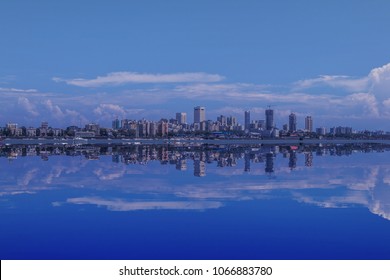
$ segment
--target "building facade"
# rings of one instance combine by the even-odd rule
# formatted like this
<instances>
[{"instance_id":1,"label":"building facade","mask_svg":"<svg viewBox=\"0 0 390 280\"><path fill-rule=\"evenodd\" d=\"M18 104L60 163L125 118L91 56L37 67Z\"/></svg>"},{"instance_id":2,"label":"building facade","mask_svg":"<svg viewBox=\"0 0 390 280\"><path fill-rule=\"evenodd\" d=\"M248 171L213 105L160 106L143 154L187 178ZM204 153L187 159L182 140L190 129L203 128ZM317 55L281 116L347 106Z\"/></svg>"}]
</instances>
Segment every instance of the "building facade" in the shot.
<instances>
[{"instance_id":1,"label":"building facade","mask_svg":"<svg viewBox=\"0 0 390 280\"><path fill-rule=\"evenodd\" d=\"M305 119L305 130L308 132L313 132L313 121L311 116L307 116Z\"/></svg>"},{"instance_id":2,"label":"building facade","mask_svg":"<svg viewBox=\"0 0 390 280\"><path fill-rule=\"evenodd\" d=\"M288 131L290 132L294 132L297 131L297 121L296 114L292 113L289 116L289 127Z\"/></svg>"},{"instance_id":3,"label":"building facade","mask_svg":"<svg viewBox=\"0 0 390 280\"><path fill-rule=\"evenodd\" d=\"M200 123L205 121L206 119L206 111L205 107L198 106L194 108L194 123Z\"/></svg>"},{"instance_id":4,"label":"building facade","mask_svg":"<svg viewBox=\"0 0 390 280\"><path fill-rule=\"evenodd\" d=\"M265 111L266 123L266 130L272 130L272 129L274 126L274 110L270 109L268 109Z\"/></svg>"}]
</instances>

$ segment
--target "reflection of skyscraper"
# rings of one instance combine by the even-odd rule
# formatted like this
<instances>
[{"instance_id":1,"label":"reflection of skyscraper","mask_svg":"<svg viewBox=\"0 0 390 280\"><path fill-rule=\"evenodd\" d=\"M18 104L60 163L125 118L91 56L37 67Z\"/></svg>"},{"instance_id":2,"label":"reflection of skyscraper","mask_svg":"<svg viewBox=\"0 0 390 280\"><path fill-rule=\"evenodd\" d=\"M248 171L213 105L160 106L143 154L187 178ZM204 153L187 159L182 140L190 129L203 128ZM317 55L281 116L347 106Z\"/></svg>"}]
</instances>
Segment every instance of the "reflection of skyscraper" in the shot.
<instances>
[{"instance_id":1,"label":"reflection of skyscraper","mask_svg":"<svg viewBox=\"0 0 390 280\"><path fill-rule=\"evenodd\" d=\"M313 130L313 123L312 118L311 116L307 116L305 119L305 130L308 132L312 132Z\"/></svg>"},{"instance_id":2,"label":"reflection of skyscraper","mask_svg":"<svg viewBox=\"0 0 390 280\"><path fill-rule=\"evenodd\" d=\"M200 160L201 159L194 159L194 176L198 177L202 177L206 175L206 171L205 162Z\"/></svg>"},{"instance_id":3,"label":"reflection of skyscraper","mask_svg":"<svg viewBox=\"0 0 390 280\"><path fill-rule=\"evenodd\" d=\"M250 129L250 111L245 111L244 118L245 116L245 129L248 130Z\"/></svg>"},{"instance_id":4,"label":"reflection of skyscraper","mask_svg":"<svg viewBox=\"0 0 390 280\"><path fill-rule=\"evenodd\" d=\"M178 159L176 163L176 169L179 170L183 171L187 170L187 163L186 159Z\"/></svg>"},{"instance_id":5,"label":"reflection of skyscraper","mask_svg":"<svg viewBox=\"0 0 390 280\"><path fill-rule=\"evenodd\" d=\"M266 161L265 172L268 173L273 173L274 171L274 154L272 153L267 153L266 156Z\"/></svg>"},{"instance_id":6,"label":"reflection of skyscraper","mask_svg":"<svg viewBox=\"0 0 390 280\"><path fill-rule=\"evenodd\" d=\"M266 130L271 130L274 126L274 111L272 109L268 109L265 111L266 121Z\"/></svg>"},{"instance_id":7,"label":"reflection of skyscraper","mask_svg":"<svg viewBox=\"0 0 390 280\"><path fill-rule=\"evenodd\" d=\"M296 115L293 113L292 112L289 116L289 132L293 132L297 131L297 122Z\"/></svg>"},{"instance_id":8,"label":"reflection of skyscraper","mask_svg":"<svg viewBox=\"0 0 390 280\"><path fill-rule=\"evenodd\" d=\"M309 153L305 153L305 166L311 167L312 166L313 156L312 152L307 152Z\"/></svg>"},{"instance_id":9,"label":"reflection of skyscraper","mask_svg":"<svg viewBox=\"0 0 390 280\"><path fill-rule=\"evenodd\" d=\"M198 106L194 108L194 123L200 123L206 120L205 111L205 107Z\"/></svg>"},{"instance_id":10,"label":"reflection of skyscraper","mask_svg":"<svg viewBox=\"0 0 390 280\"><path fill-rule=\"evenodd\" d=\"M290 153L289 164L290 169L294 169L296 168L297 160L297 156L295 152L293 151L288 152Z\"/></svg>"},{"instance_id":11,"label":"reflection of skyscraper","mask_svg":"<svg viewBox=\"0 0 390 280\"><path fill-rule=\"evenodd\" d=\"M244 169L245 172L250 172L251 165L250 158L250 153L245 153L245 157L244 158L245 162Z\"/></svg>"}]
</instances>

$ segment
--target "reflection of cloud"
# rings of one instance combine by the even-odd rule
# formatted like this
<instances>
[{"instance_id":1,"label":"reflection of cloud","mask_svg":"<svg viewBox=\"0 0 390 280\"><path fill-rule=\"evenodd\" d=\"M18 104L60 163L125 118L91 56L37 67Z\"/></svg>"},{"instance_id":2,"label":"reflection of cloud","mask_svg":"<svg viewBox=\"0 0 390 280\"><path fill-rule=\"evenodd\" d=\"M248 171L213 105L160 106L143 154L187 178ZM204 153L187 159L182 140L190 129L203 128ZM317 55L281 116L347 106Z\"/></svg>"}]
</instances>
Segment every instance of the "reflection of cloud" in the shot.
<instances>
[{"instance_id":1,"label":"reflection of cloud","mask_svg":"<svg viewBox=\"0 0 390 280\"><path fill-rule=\"evenodd\" d=\"M122 168L118 170L117 169L110 173L106 172L108 171L101 168L94 170L94 174L98 176L99 180L112 180L121 178L125 174L125 170L126 169ZM104 174L105 173L107 174Z\"/></svg>"},{"instance_id":2,"label":"reflection of cloud","mask_svg":"<svg viewBox=\"0 0 390 280\"><path fill-rule=\"evenodd\" d=\"M362 180L362 178L350 178L346 183L349 189L358 190L369 190L375 188L376 184L376 182L379 172L379 166L372 166L374 167L367 169L369 170L365 170L365 176Z\"/></svg>"},{"instance_id":3,"label":"reflection of cloud","mask_svg":"<svg viewBox=\"0 0 390 280\"><path fill-rule=\"evenodd\" d=\"M133 202L125 201L120 199L112 200L103 199L98 197L81 197L79 198L73 198L67 199L67 203L78 204L90 204L100 206L107 207L108 210L115 211L125 211L148 210L196 210L213 209L220 208L223 204L219 202L209 201L151 201Z\"/></svg>"},{"instance_id":4,"label":"reflection of cloud","mask_svg":"<svg viewBox=\"0 0 390 280\"><path fill-rule=\"evenodd\" d=\"M106 207L114 211L129 211L139 209L188 209L213 208L225 201L236 201L250 199L260 199L277 197L281 194L290 194L292 198L302 202L323 207L347 207L359 205L366 207L374 213L386 218L390 218L390 170L389 165L383 162L383 158L386 154L378 155L380 160L376 163L367 165L364 161L354 161L352 153L352 161L339 160L335 158L318 158L318 164L310 168L301 165L292 170L287 167L288 163L287 159L276 158L274 167L276 178L272 180L268 178L264 168L265 162L253 162L250 174L243 172L242 159L237 159L237 166L208 168L211 180L191 180L177 181L174 165L160 165L156 162L145 165L129 165L117 163L113 164L110 157L103 157L98 161L80 160L80 157L68 157L56 164L57 157L53 157L51 169L47 169L47 165L35 165L32 160L29 165L24 161L15 161L13 166L5 166L5 174L10 173L10 176L1 176L0 191L2 196L32 192L38 193L43 190L66 188L76 193L76 188L84 188L86 197L73 199L67 202L79 204L94 204ZM110 193L115 192L129 197L142 195L147 201L129 201L118 199L112 199L89 197L87 193L97 193ZM298 162L302 163L301 158L302 154L298 154ZM161 201L167 197L169 201Z\"/></svg>"},{"instance_id":5,"label":"reflection of cloud","mask_svg":"<svg viewBox=\"0 0 390 280\"><path fill-rule=\"evenodd\" d=\"M32 191L11 191L7 192L0 192L0 196L16 195L27 194L36 194L36 192Z\"/></svg>"},{"instance_id":6,"label":"reflection of cloud","mask_svg":"<svg viewBox=\"0 0 390 280\"><path fill-rule=\"evenodd\" d=\"M53 178L59 178L61 175L64 169L63 167L59 166L54 166L51 170L51 171L43 181L47 184L51 184L53 180Z\"/></svg>"},{"instance_id":7,"label":"reflection of cloud","mask_svg":"<svg viewBox=\"0 0 390 280\"><path fill-rule=\"evenodd\" d=\"M38 168L35 168L27 172L24 176L19 179L18 180L18 185L22 186L26 186L29 185L30 181L34 179L39 170Z\"/></svg>"},{"instance_id":8,"label":"reflection of cloud","mask_svg":"<svg viewBox=\"0 0 390 280\"><path fill-rule=\"evenodd\" d=\"M295 200L308 204L312 204L320 207L327 208L345 208L351 205L359 205L368 206L369 202L369 197L366 192L358 191L349 191L339 196L329 195L331 196L324 195L321 197L314 197L298 192L293 192L293 196Z\"/></svg>"}]
</instances>

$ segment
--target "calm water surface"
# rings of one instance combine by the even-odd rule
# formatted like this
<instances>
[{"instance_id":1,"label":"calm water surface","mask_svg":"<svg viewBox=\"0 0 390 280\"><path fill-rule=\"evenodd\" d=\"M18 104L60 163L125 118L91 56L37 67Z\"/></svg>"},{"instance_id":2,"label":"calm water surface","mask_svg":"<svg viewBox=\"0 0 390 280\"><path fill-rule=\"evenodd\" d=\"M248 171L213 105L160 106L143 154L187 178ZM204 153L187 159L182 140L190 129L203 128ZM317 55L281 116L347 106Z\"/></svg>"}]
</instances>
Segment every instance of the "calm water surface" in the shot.
<instances>
[{"instance_id":1,"label":"calm water surface","mask_svg":"<svg viewBox=\"0 0 390 280\"><path fill-rule=\"evenodd\" d=\"M125 147L76 147L10 146L0 148L0 259L390 259L390 148L382 146L368 146L290 147L273 146L259 147L206 147L178 148L163 146L139 146Z\"/></svg>"}]
</instances>

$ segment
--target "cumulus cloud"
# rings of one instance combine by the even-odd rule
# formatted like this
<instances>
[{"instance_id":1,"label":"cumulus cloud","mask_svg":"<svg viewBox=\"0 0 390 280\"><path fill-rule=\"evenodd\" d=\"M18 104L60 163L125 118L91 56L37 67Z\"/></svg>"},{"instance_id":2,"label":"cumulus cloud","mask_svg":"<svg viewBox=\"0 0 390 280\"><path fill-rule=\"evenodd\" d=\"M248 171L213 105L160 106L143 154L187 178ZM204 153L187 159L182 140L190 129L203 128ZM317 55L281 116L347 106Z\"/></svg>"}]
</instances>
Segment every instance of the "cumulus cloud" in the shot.
<instances>
[{"instance_id":1,"label":"cumulus cloud","mask_svg":"<svg viewBox=\"0 0 390 280\"><path fill-rule=\"evenodd\" d=\"M177 83L200 82L218 82L224 79L224 77L220 75L216 74L210 74L201 72L191 73L184 73L162 74L154 74L131 72L113 72L108 74L105 76L99 76L94 79L84 79L80 78L72 79L64 79L56 77L53 78L53 81L58 82L64 82L67 84L82 87L92 87L111 86L115 86L132 83Z\"/></svg>"},{"instance_id":2,"label":"cumulus cloud","mask_svg":"<svg viewBox=\"0 0 390 280\"><path fill-rule=\"evenodd\" d=\"M49 110L52 115L53 116L58 119L62 119L65 115L64 113L58 105L54 105L52 101L49 99L45 101L44 100L44 104L48 110Z\"/></svg>"},{"instance_id":3,"label":"cumulus cloud","mask_svg":"<svg viewBox=\"0 0 390 280\"><path fill-rule=\"evenodd\" d=\"M129 116L138 114L144 111L143 109L125 109L125 108L121 106L116 104L104 103L105 104L101 104L93 110L93 113L101 119L104 120L111 120L115 118L116 117L125 118Z\"/></svg>"},{"instance_id":4,"label":"cumulus cloud","mask_svg":"<svg viewBox=\"0 0 390 280\"><path fill-rule=\"evenodd\" d=\"M65 120L69 123L77 123L81 121L82 122L87 123L88 119L85 117L79 112L75 110L67 109L63 109L58 105L54 104L54 102L50 99L48 99L42 102L44 106L49 112L51 117L52 117L57 120Z\"/></svg>"},{"instance_id":5,"label":"cumulus cloud","mask_svg":"<svg viewBox=\"0 0 390 280\"><path fill-rule=\"evenodd\" d=\"M380 115L378 105L376 98L373 94L369 93L356 93L350 95L345 98L347 105L361 105L366 116L377 117L381 116Z\"/></svg>"},{"instance_id":6,"label":"cumulus cloud","mask_svg":"<svg viewBox=\"0 0 390 280\"><path fill-rule=\"evenodd\" d=\"M36 106L27 98L25 97L19 97L18 100L18 104L28 113L32 116L35 117L39 116L40 114L37 110Z\"/></svg>"}]
</instances>

